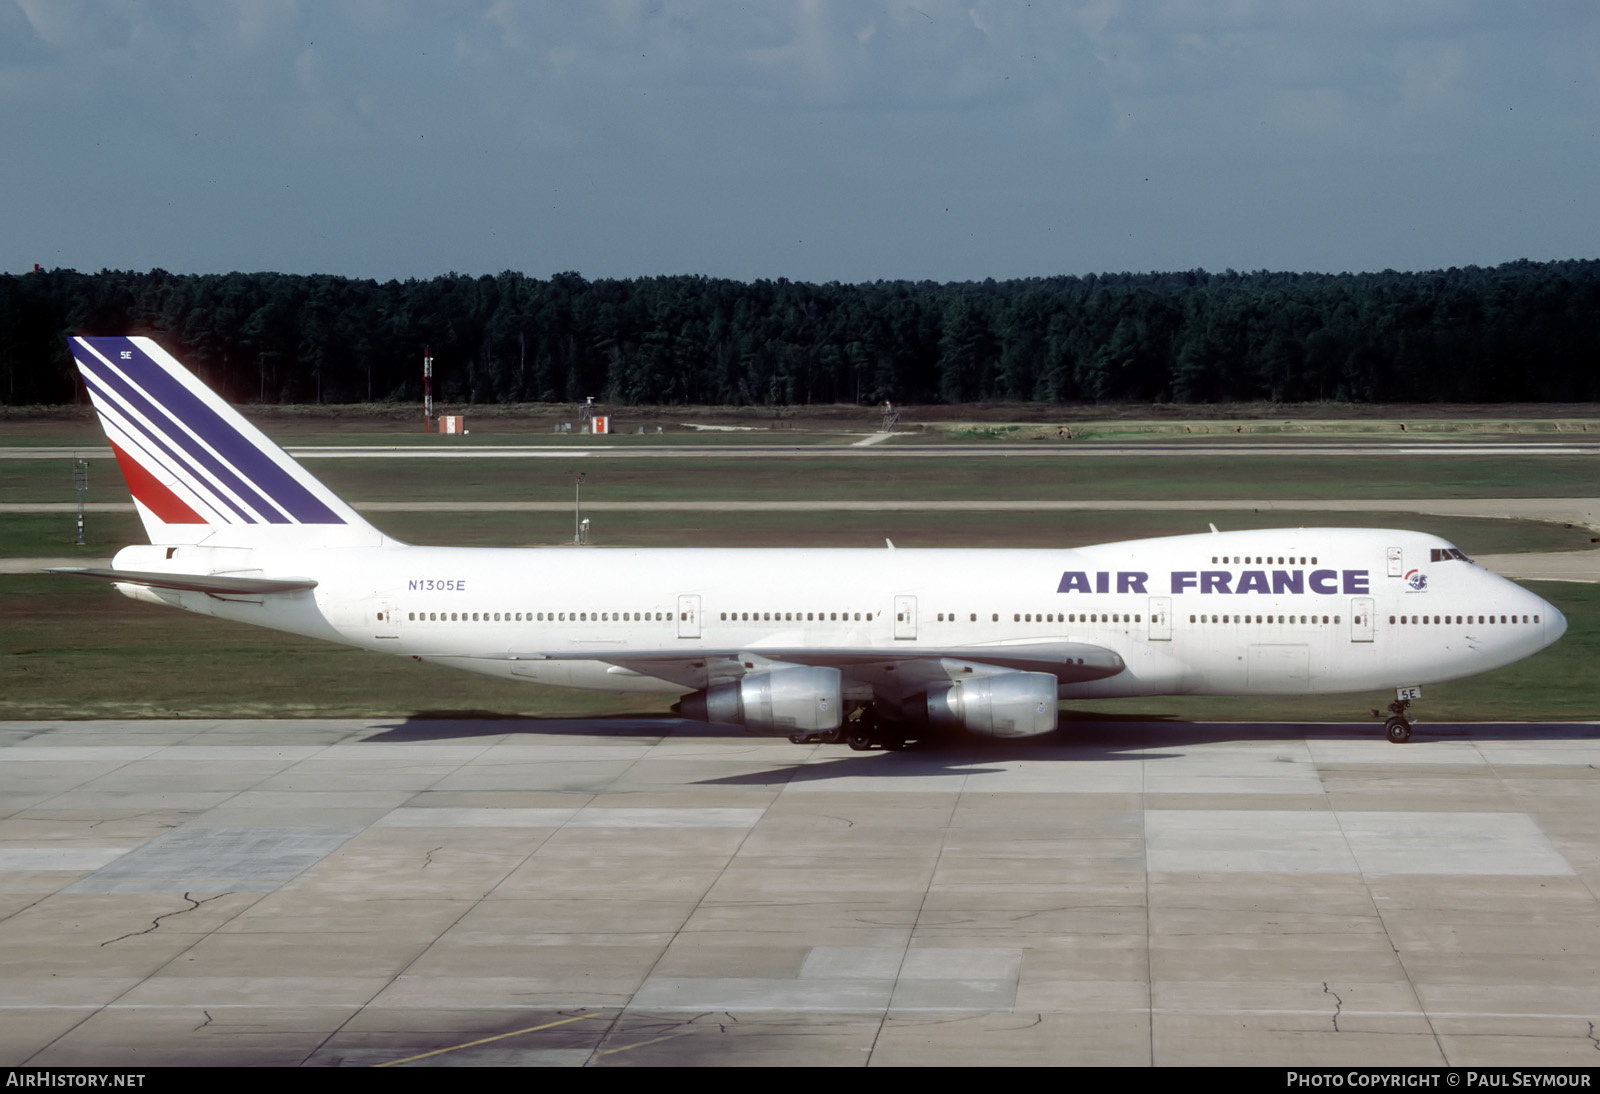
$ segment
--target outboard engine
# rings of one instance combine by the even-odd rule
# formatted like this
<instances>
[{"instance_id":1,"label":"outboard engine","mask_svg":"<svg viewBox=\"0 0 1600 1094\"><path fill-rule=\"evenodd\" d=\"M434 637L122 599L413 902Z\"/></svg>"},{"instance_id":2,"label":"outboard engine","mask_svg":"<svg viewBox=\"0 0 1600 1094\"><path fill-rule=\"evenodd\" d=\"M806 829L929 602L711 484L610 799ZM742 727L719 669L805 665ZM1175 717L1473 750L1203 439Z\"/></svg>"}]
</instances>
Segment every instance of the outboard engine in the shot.
<instances>
[{"instance_id":1,"label":"outboard engine","mask_svg":"<svg viewBox=\"0 0 1600 1094\"><path fill-rule=\"evenodd\" d=\"M1057 728L1057 678L1052 674L1029 672L1007 672L994 675L959 681L946 689L932 689L925 697L925 715L931 727L944 730L962 729L979 735L997 738L1027 737L1051 732Z\"/></svg>"},{"instance_id":2,"label":"outboard engine","mask_svg":"<svg viewBox=\"0 0 1600 1094\"><path fill-rule=\"evenodd\" d=\"M754 732L779 735L829 732L840 728L843 714L841 671L833 668L796 666L746 675L739 680L713 686L683 697L672 709L685 717L716 723L742 725Z\"/></svg>"}]
</instances>

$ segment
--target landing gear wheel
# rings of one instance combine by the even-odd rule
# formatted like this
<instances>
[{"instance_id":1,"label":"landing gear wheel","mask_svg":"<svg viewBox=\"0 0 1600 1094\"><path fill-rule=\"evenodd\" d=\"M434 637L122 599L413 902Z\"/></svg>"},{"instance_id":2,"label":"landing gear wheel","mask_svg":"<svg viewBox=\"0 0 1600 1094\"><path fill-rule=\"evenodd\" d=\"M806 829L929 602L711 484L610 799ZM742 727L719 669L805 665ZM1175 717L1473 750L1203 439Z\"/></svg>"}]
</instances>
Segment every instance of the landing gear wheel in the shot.
<instances>
[{"instance_id":1,"label":"landing gear wheel","mask_svg":"<svg viewBox=\"0 0 1600 1094\"><path fill-rule=\"evenodd\" d=\"M840 731L849 747L856 751L869 751L878 741L878 721L869 705L863 708L855 719L845 721L841 727Z\"/></svg>"},{"instance_id":2,"label":"landing gear wheel","mask_svg":"<svg viewBox=\"0 0 1600 1094\"><path fill-rule=\"evenodd\" d=\"M1385 724L1385 733L1387 738L1391 743L1400 744L1408 742L1412 735L1412 727L1405 719L1397 716L1388 719Z\"/></svg>"}]
</instances>

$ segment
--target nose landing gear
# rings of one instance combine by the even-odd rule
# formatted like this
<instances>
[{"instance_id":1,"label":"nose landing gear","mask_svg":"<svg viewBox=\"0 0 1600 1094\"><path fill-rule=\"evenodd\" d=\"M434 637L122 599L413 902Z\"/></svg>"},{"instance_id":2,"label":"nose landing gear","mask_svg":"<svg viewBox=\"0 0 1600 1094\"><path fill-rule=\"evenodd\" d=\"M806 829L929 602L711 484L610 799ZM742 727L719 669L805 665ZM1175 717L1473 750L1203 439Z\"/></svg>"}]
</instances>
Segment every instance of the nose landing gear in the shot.
<instances>
[{"instance_id":1,"label":"nose landing gear","mask_svg":"<svg viewBox=\"0 0 1600 1094\"><path fill-rule=\"evenodd\" d=\"M1385 734L1390 743L1399 744L1407 743L1412 737L1412 722L1408 716L1412 697L1402 697L1389 704L1387 708L1391 715L1384 723ZM1373 710L1374 717L1381 716L1380 712Z\"/></svg>"}]
</instances>

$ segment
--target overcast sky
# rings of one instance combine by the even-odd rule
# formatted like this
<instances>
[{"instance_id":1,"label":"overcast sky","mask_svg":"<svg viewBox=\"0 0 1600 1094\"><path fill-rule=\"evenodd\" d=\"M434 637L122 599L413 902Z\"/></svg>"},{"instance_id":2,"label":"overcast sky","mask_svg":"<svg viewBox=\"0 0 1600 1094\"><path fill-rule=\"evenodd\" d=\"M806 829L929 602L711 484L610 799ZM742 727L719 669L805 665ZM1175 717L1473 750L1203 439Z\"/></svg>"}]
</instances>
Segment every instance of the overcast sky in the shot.
<instances>
[{"instance_id":1,"label":"overcast sky","mask_svg":"<svg viewBox=\"0 0 1600 1094\"><path fill-rule=\"evenodd\" d=\"M1600 3L1488 0L1088 0L1084 2L509 2L421 0L0 0L0 270L43 267L320 272L375 278L575 270L590 278L684 273L802 280L967 279L1170 269L1407 270L1600 255Z\"/></svg>"}]
</instances>

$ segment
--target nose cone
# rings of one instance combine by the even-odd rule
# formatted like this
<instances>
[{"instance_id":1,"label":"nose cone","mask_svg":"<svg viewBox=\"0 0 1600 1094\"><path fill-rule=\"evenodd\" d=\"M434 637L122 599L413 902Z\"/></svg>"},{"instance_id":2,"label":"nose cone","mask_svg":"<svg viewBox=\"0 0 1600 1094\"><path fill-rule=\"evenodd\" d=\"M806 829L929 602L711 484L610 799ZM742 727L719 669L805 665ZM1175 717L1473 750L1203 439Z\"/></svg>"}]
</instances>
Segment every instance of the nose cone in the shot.
<instances>
[{"instance_id":1,"label":"nose cone","mask_svg":"<svg viewBox=\"0 0 1600 1094\"><path fill-rule=\"evenodd\" d=\"M1564 635L1568 627L1568 623L1563 613L1547 602L1542 601L1541 618L1543 622L1543 638L1546 646L1554 643Z\"/></svg>"}]
</instances>

